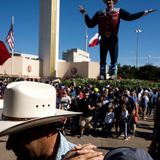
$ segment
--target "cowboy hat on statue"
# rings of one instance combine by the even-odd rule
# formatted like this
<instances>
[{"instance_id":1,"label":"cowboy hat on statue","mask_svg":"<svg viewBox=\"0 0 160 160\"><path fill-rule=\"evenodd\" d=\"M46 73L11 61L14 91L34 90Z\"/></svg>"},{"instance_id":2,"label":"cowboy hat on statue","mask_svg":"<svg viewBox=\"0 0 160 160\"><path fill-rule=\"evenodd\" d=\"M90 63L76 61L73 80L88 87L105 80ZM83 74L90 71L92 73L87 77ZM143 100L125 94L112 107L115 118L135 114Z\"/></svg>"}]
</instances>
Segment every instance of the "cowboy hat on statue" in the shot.
<instances>
[{"instance_id":1,"label":"cowboy hat on statue","mask_svg":"<svg viewBox=\"0 0 160 160\"><path fill-rule=\"evenodd\" d=\"M111 1L115 4L119 1L117 0L103 0L104 3L110 3Z\"/></svg>"},{"instance_id":2,"label":"cowboy hat on statue","mask_svg":"<svg viewBox=\"0 0 160 160\"><path fill-rule=\"evenodd\" d=\"M54 87L48 84L41 83L37 82L20 81L11 83L6 87L4 97L3 108L0 113L1 113L0 126L0 137L7 135L9 135L8 140L6 144L6 149L14 152L18 160L50 160L52 159L61 160L62 158L66 160L69 155L75 156L88 156L86 152L81 155L77 154L80 149L82 151L87 149L86 146L91 149L87 151L90 152L91 150L95 153L94 157L98 155L103 158L102 153L95 150L96 146L90 144L76 146L76 145L68 141L57 129L57 123L61 118L66 117L70 117L75 116L81 114L80 112L74 112L61 110L56 108L56 91Z\"/></svg>"}]
</instances>

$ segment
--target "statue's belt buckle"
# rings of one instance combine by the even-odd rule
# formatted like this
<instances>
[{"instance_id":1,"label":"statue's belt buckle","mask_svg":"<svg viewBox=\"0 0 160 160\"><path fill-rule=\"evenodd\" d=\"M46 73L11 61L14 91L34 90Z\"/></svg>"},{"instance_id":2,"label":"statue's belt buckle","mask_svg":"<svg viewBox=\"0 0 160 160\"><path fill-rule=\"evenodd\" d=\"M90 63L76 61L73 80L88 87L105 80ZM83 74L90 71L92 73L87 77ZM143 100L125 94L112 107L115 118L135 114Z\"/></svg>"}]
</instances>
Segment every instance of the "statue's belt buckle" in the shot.
<instances>
[{"instance_id":1,"label":"statue's belt buckle","mask_svg":"<svg viewBox=\"0 0 160 160\"><path fill-rule=\"evenodd\" d=\"M105 32L105 35L106 37L110 37L112 33L110 32Z\"/></svg>"}]
</instances>

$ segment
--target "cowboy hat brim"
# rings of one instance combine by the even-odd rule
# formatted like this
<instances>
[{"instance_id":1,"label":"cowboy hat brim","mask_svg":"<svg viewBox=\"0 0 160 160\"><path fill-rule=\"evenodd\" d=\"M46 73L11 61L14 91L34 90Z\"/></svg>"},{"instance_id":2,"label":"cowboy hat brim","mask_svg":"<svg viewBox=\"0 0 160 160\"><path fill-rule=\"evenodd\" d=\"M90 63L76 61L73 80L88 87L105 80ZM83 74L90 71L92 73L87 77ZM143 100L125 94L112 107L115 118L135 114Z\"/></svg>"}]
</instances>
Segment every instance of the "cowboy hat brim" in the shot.
<instances>
[{"instance_id":1,"label":"cowboy hat brim","mask_svg":"<svg viewBox=\"0 0 160 160\"><path fill-rule=\"evenodd\" d=\"M0 121L0 137L11 134L28 129L33 128L38 126L52 123L57 122L63 118L69 118L73 116L75 116L83 113L79 112L65 111L64 110L56 109L56 114L52 116L38 118L34 118L29 120L23 121L15 121L7 120L3 120L1 116ZM0 113L2 113L2 109L0 109Z\"/></svg>"}]
</instances>

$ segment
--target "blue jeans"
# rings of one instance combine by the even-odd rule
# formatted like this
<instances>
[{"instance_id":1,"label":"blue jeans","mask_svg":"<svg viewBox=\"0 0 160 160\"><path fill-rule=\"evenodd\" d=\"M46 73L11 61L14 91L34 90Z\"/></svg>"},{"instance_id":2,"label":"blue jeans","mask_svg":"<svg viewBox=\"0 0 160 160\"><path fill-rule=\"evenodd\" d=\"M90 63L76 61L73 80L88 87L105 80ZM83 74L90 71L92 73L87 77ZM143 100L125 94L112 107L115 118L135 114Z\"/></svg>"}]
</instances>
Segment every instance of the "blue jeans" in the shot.
<instances>
[{"instance_id":1,"label":"blue jeans","mask_svg":"<svg viewBox=\"0 0 160 160\"><path fill-rule=\"evenodd\" d=\"M115 67L117 63L118 55L118 37L114 35L112 35L109 37L102 36L100 42L100 75L105 75L106 73L106 60L108 51L110 53L111 65L112 68L110 69L113 70L117 68Z\"/></svg>"}]
</instances>

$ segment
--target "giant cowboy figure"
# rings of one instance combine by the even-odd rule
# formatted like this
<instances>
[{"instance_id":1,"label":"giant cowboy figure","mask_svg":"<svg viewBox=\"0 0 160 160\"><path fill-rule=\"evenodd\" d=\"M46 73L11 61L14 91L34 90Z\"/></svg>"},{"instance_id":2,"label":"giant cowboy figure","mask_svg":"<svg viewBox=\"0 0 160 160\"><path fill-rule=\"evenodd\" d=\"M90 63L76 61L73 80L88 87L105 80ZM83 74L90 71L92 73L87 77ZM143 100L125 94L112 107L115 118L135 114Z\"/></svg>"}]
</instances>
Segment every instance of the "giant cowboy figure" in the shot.
<instances>
[{"instance_id":1,"label":"giant cowboy figure","mask_svg":"<svg viewBox=\"0 0 160 160\"><path fill-rule=\"evenodd\" d=\"M137 19L154 11L156 10L151 9L140 12L139 12L132 14L128 12L123 9L119 8L114 8L114 4L115 4L119 1L117 0L104 0L102 1L106 4L107 8L103 10L101 10L95 13L95 14L92 19L87 15L86 11L83 6L80 6L80 11L84 16L86 25L90 28L92 28L96 26L98 23L98 27L100 38L100 77L98 78L103 79L107 78L106 77L106 61L107 53L109 50L110 54L111 63L110 68L110 76L114 78L117 74L117 69L118 49L118 33L120 21L120 19L122 19L127 21L131 21Z\"/></svg>"}]
</instances>

